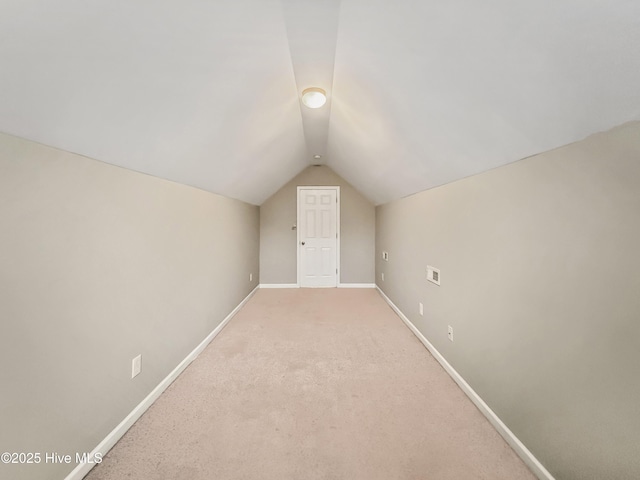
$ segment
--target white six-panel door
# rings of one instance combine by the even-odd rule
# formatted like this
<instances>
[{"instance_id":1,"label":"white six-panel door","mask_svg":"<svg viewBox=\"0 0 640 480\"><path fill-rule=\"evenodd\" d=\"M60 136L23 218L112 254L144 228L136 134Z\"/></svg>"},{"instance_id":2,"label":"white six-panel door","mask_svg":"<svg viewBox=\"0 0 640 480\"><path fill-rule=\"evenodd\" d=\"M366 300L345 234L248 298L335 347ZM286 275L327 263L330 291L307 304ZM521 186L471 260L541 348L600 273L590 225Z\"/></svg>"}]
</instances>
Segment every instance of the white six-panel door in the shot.
<instances>
[{"instance_id":1,"label":"white six-panel door","mask_svg":"<svg viewBox=\"0 0 640 480\"><path fill-rule=\"evenodd\" d=\"M339 214L338 205L339 187L298 187L298 278L300 287L336 287L338 283L338 239L339 233L338 222Z\"/></svg>"}]
</instances>

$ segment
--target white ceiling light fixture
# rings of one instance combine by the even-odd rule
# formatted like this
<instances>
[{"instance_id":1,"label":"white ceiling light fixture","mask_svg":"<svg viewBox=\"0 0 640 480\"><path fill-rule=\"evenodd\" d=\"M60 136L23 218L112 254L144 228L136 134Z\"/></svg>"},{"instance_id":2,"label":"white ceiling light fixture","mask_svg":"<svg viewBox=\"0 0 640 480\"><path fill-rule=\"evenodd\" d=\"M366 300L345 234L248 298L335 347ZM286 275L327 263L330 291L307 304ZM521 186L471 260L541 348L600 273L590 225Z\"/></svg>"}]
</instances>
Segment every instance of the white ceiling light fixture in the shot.
<instances>
[{"instance_id":1,"label":"white ceiling light fixture","mask_svg":"<svg viewBox=\"0 0 640 480\"><path fill-rule=\"evenodd\" d=\"M323 106L326 102L326 91L320 88L316 87L311 87L303 90L302 95L302 101L304 105L310 108L319 108Z\"/></svg>"}]
</instances>

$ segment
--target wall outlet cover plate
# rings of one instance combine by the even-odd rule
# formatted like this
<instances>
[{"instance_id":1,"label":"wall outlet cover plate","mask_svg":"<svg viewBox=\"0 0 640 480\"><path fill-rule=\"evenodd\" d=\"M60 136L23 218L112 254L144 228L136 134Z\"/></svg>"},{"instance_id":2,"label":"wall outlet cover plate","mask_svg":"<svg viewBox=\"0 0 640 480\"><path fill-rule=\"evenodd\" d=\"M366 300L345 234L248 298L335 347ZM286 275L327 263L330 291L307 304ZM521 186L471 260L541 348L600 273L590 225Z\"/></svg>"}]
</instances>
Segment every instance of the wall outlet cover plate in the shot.
<instances>
[{"instance_id":1,"label":"wall outlet cover plate","mask_svg":"<svg viewBox=\"0 0 640 480\"><path fill-rule=\"evenodd\" d=\"M131 378L133 378L137 376L141 371L141 354L140 354L132 360L132 374Z\"/></svg>"}]
</instances>

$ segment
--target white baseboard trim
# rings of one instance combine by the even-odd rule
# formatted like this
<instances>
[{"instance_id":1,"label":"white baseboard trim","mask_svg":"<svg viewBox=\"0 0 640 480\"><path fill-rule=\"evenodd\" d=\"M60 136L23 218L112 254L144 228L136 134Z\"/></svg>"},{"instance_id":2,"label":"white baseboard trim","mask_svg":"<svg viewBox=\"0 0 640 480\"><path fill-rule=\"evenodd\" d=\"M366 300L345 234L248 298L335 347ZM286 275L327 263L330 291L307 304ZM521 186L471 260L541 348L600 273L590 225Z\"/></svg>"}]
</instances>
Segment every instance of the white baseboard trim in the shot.
<instances>
[{"instance_id":1,"label":"white baseboard trim","mask_svg":"<svg viewBox=\"0 0 640 480\"><path fill-rule=\"evenodd\" d=\"M445 370L489 421L499 433L540 480L556 480L526 447L471 387L464 379L447 361L440 353L402 312L385 294L376 284L377 289L383 298L442 366Z\"/></svg>"},{"instance_id":2,"label":"white baseboard trim","mask_svg":"<svg viewBox=\"0 0 640 480\"><path fill-rule=\"evenodd\" d=\"M342 283L338 284L337 288L376 288L376 285L372 283ZM270 289L277 288L300 288L299 284L260 284L260 288ZM330 286L325 288L331 288Z\"/></svg>"},{"instance_id":3,"label":"white baseboard trim","mask_svg":"<svg viewBox=\"0 0 640 480\"><path fill-rule=\"evenodd\" d=\"M207 346L220 332L242 307L255 293L260 286L256 286L228 316L183 360L174 369L170 374L166 377L126 416L124 420L109 433L95 448L87 458L95 458L96 454L100 454L104 457L108 452L129 429L145 412L165 390ZM64 480L82 480L94 466L94 463L80 463L76 467Z\"/></svg>"}]
</instances>

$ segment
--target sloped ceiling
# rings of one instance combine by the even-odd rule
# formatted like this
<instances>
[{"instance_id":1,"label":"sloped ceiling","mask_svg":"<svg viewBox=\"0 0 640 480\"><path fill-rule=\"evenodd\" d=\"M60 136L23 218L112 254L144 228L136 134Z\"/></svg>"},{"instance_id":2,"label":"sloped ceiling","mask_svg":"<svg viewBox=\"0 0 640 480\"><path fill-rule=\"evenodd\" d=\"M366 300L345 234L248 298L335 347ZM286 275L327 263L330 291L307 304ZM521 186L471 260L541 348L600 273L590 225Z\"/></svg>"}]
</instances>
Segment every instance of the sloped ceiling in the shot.
<instances>
[{"instance_id":1,"label":"sloped ceiling","mask_svg":"<svg viewBox=\"0 0 640 480\"><path fill-rule=\"evenodd\" d=\"M259 204L310 163L326 163L377 204L382 203L558 147L640 117L640 2L617 0L539 0L535 1L407 0L137 0L3 0L0 11L0 130L113 164ZM327 89L329 102L315 112L300 105L300 91L310 85Z\"/></svg>"}]
</instances>

